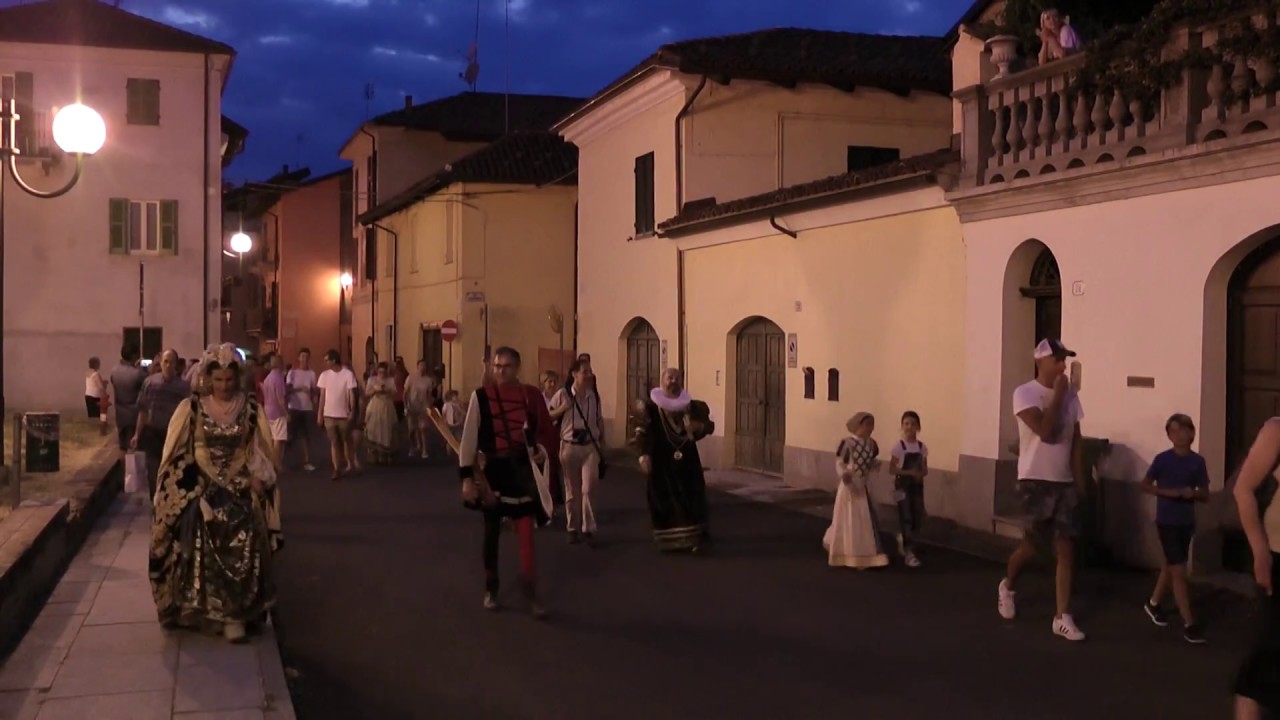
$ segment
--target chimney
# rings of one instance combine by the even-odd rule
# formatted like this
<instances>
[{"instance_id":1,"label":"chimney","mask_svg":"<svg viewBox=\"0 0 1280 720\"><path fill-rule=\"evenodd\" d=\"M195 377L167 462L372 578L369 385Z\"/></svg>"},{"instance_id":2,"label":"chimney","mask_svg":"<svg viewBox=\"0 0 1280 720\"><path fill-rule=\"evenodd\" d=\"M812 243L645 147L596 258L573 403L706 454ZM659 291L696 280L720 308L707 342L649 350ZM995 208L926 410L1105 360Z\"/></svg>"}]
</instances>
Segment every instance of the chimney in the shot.
<instances>
[{"instance_id":1,"label":"chimney","mask_svg":"<svg viewBox=\"0 0 1280 720\"><path fill-rule=\"evenodd\" d=\"M404 108L407 110L412 108L413 104L413 96L406 94Z\"/></svg>"}]
</instances>

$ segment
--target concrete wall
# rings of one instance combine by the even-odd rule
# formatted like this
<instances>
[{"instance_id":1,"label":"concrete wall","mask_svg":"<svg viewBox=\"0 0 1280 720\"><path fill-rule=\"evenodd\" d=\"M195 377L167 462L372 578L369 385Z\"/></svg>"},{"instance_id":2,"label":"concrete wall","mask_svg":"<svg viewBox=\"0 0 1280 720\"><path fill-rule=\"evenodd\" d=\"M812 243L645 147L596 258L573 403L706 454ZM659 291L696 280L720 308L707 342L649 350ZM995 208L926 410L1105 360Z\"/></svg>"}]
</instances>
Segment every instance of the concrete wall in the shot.
<instances>
[{"instance_id":1,"label":"concrete wall","mask_svg":"<svg viewBox=\"0 0 1280 720\"><path fill-rule=\"evenodd\" d=\"M349 175L343 174L306 185L283 196L272 210L280 217L281 235L280 251L278 329L278 348L288 363L293 362L302 347L308 347L317 358L331 348L342 352L339 331L339 316L341 261L341 241L348 230L340 226L341 203L348 201L343 192L350 187Z\"/></svg>"},{"instance_id":2,"label":"concrete wall","mask_svg":"<svg viewBox=\"0 0 1280 720\"><path fill-rule=\"evenodd\" d=\"M788 225L800 233L796 239L777 233L763 221L683 238L688 327L687 383L695 396L708 402L717 423L716 434L704 442L704 461L723 467L733 467L736 424L736 331L753 318L765 317L798 340L797 367L786 369L784 478L789 485L834 489L833 450L845 433L845 423L857 410L877 415L877 438L885 451L898 437L899 417L909 408L923 416L923 438L930 447L931 480L926 489L931 514L974 526L989 525L989 507L972 507L957 477L964 377L958 360L965 336L965 266L958 218L935 187L787 216ZM827 371L839 370L839 401L827 400ZM815 368L815 399L804 399L804 367ZM876 487L878 501L891 502L890 486Z\"/></svg>"},{"instance_id":3,"label":"concrete wall","mask_svg":"<svg viewBox=\"0 0 1280 720\"><path fill-rule=\"evenodd\" d=\"M806 85L790 91L771 84L736 81L727 87L710 82L695 102L685 122L686 132L686 200L713 197L723 202L847 172L847 148L851 145L897 148L904 157L946 148L950 142L949 98L920 92L904 98L875 89L860 89L850 94L826 86Z\"/></svg>"},{"instance_id":4,"label":"concrete wall","mask_svg":"<svg viewBox=\"0 0 1280 720\"><path fill-rule=\"evenodd\" d=\"M200 55L5 43L0 45L0 73L33 72L35 105L50 123L53 109L79 99L99 111L107 125L107 143L97 155L86 160L86 170L74 190L55 200L41 200L25 195L8 179L6 196L5 387L10 408L53 409L83 412L83 378L88 356L99 355L108 371L118 356L123 328L139 325L139 263L146 265L145 325L163 328L163 343L188 357L197 355L207 342L218 341L221 324L215 302L220 295L222 217L217 193L220 186L220 94L226 59L214 59L206 87L205 58ZM114 255L109 253L109 199L178 200L178 239L176 255ZM159 126L126 125L126 79L157 78L161 84L161 113ZM69 177L71 164L65 161L46 175L39 164L22 164L23 175L42 190L58 187Z\"/></svg>"},{"instance_id":5,"label":"concrete wall","mask_svg":"<svg viewBox=\"0 0 1280 720\"><path fill-rule=\"evenodd\" d=\"M1137 485L1154 455L1168 447L1163 422L1174 412L1188 412L1199 424L1198 450L1206 457L1214 491L1222 491L1226 475L1226 295L1229 278L1243 256L1274 235L1280 218L1271 200L1280 189L1280 178L1273 176L1072 207L965 222L968 268L965 418L961 451L975 467L1013 461L1009 446L1016 442L1016 424L1009 406L1012 388L1029 379L1033 342L1031 301L1022 298L1016 288L1027 281L1034 256L1043 245L1054 253L1062 274L1063 341L1078 353L1085 435L1110 439L1115 449L1101 473L1114 481L1109 539L1126 560L1151 563L1159 557L1153 529L1154 502L1138 495ZM1198 514L1203 528L1233 519L1234 509L1218 503ZM1154 388L1130 387L1128 377L1154 378ZM1164 170L1170 178L1190 171ZM1198 167L1208 172L1210 160Z\"/></svg>"}]
</instances>

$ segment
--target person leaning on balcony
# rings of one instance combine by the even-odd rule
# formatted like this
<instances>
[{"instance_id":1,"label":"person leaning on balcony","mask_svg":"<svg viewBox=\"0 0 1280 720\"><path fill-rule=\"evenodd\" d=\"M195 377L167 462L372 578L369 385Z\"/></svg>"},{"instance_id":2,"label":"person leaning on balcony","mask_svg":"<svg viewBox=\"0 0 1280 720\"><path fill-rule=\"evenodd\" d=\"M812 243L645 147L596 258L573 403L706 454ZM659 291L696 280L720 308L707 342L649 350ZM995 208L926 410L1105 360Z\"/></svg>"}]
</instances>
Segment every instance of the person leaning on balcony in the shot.
<instances>
[{"instance_id":1,"label":"person leaning on balcony","mask_svg":"<svg viewBox=\"0 0 1280 720\"><path fill-rule=\"evenodd\" d=\"M1264 717L1264 710L1273 713L1280 711L1280 594L1276 593L1280 580L1280 497L1276 497L1277 471L1280 466L1280 418L1270 418L1260 430L1237 477L1233 493L1238 509L1242 527L1248 540L1254 561L1254 578L1265 602L1262 631L1257 634L1255 646L1240 669L1235 682L1236 716L1239 720L1253 720Z\"/></svg>"},{"instance_id":2,"label":"person leaning on balcony","mask_svg":"<svg viewBox=\"0 0 1280 720\"><path fill-rule=\"evenodd\" d=\"M1079 35L1070 24L1069 18L1064 19L1059 10L1049 9L1042 12L1038 34L1042 42L1039 58L1040 65L1064 58L1081 50L1083 43Z\"/></svg>"}]
</instances>

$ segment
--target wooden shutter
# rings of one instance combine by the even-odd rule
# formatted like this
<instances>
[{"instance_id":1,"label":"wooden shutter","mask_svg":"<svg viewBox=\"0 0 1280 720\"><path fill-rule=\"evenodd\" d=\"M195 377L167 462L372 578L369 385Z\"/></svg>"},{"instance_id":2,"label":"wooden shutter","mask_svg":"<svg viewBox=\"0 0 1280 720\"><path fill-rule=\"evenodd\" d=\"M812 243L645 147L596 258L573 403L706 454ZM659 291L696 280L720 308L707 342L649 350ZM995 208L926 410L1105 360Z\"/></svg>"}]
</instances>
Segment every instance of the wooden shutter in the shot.
<instances>
[{"instance_id":1,"label":"wooden shutter","mask_svg":"<svg viewBox=\"0 0 1280 720\"><path fill-rule=\"evenodd\" d=\"M153 79L129 78L126 82L127 108L127 123L137 125L159 125L159 108L160 85L158 80Z\"/></svg>"},{"instance_id":2,"label":"wooden shutter","mask_svg":"<svg viewBox=\"0 0 1280 720\"><path fill-rule=\"evenodd\" d=\"M654 154L650 153L635 159L635 231L637 236L652 233L655 225L654 190Z\"/></svg>"},{"instance_id":3,"label":"wooden shutter","mask_svg":"<svg viewBox=\"0 0 1280 720\"><path fill-rule=\"evenodd\" d=\"M365 228L365 279L377 281L377 258L378 234L376 228L370 226Z\"/></svg>"},{"instance_id":4,"label":"wooden shutter","mask_svg":"<svg viewBox=\"0 0 1280 720\"><path fill-rule=\"evenodd\" d=\"M164 200L159 202L159 252L169 254L177 254L178 234L178 200Z\"/></svg>"},{"instance_id":5,"label":"wooden shutter","mask_svg":"<svg viewBox=\"0 0 1280 720\"><path fill-rule=\"evenodd\" d=\"M130 200L121 198L111 198L109 202L109 254L129 254L129 245L128 219Z\"/></svg>"},{"instance_id":6,"label":"wooden shutter","mask_svg":"<svg viewBox=\"0 0 1280 720\"><path fill-rule=\"evenodd\" d=\"M38 149L36 145L36 123L34 97L34 75L29 72L14 72L14 98L16 106L16 110L20 117L16 124L16 131L15 144L22 154L35 154Z\"/></svg>"}]
</instances>

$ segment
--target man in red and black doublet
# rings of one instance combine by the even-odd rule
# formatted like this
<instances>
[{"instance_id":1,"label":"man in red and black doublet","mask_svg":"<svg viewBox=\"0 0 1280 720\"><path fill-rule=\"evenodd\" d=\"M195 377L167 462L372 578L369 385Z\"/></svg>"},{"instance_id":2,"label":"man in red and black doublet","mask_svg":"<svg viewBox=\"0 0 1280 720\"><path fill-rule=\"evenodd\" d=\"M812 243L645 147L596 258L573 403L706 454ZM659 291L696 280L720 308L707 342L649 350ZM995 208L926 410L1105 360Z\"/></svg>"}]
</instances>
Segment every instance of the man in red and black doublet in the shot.
<instances>
[{"instance_id":1,"label":"man in red and black doublet","mask_svg":"<svg viewBox=\"0 0 1280 720\"><path fill-rule=\"evenodd\" d=\"M511 379L502 383L502 357L495 354L495 370L500 382L477 389L471 397L461 439L459 458L464 497L475 497L477 501L469 505L481 510L484 517L483 559L485 571L485 608L496 609L499 585L498 570L498 548L503 518L511 518L519 540L521 586L535 616L544 614L537 601L533 536L535 527L546 524L550 519L543 507L532 464L538 445L552 453L555 447L554 429L540 390ZM479 452L484 458L482 474L475 471Z\"/></svg>"}]
</instances>

